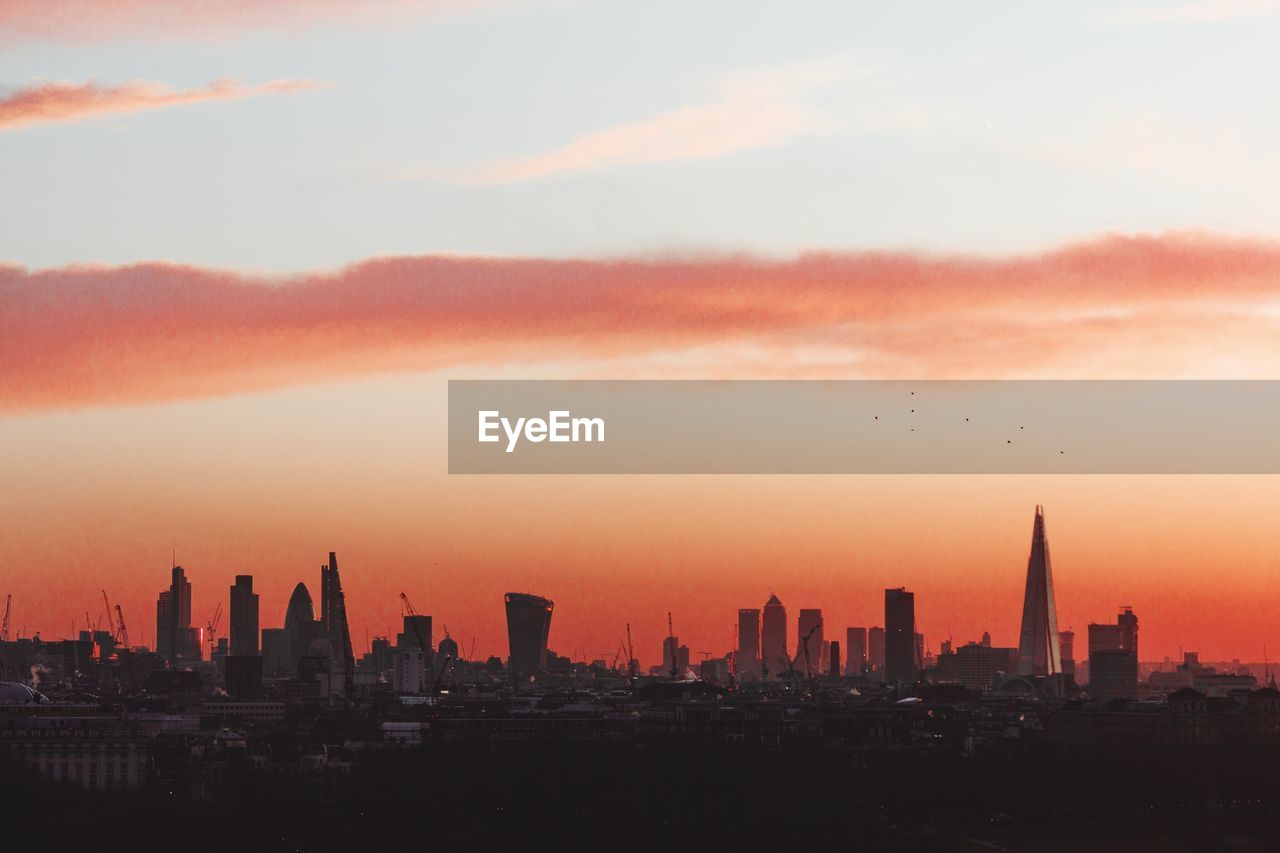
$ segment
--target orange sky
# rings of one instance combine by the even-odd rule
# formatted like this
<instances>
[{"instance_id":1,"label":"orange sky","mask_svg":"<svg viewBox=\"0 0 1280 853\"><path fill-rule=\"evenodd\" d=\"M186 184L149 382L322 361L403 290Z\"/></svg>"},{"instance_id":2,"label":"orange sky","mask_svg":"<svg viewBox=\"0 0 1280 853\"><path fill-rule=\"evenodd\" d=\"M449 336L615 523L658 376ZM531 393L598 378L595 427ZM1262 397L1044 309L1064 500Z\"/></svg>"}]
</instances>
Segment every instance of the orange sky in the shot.
<instances>
[{"instance_id":1,"label":"orange sky","mask_svg":"<svg viewBox=\"0 0 1280 853\"><path fill-rule=\"evenodd\" d=\"M833 639L848 625L880 624L883 588L903 584L917 593L918 618L932 649L946 636L1014 644L1034 505L1045 503L1062 627L1112 619L1119 604L1133 605L1141 621L1144 660L1198 648L1205 657L1259 659L1280 643L1272 630L1280 531L1272 522L1280 481L1268 477L450 477L445 472L445 379L475 377L934 376L1033 377L1278 377L1280 247L1200 236L1103 240L1034 257L999 259L856 255L773 262L740 259L594 263L401 258L286 283L170 266L0 273L0 592L14 593L14 628L58 637L101 610L101 587L123 606L134 639L154 639L154 607L174 546L194 585L194 612L203 622L238 572L256 575L265 627L280 625L289 590L301 578L316 590L319 562L336 549L347 589L353 641L395 626L401 590L480 655L506 652L500 595L510 589L546 594L557 602L551 641L558 652L611 656L628 620L643 662L658 657L667 609L694 653L728 649L738 607L762 605L772 589L790 609L822 607Z\"/></svg>"}]
</instances>

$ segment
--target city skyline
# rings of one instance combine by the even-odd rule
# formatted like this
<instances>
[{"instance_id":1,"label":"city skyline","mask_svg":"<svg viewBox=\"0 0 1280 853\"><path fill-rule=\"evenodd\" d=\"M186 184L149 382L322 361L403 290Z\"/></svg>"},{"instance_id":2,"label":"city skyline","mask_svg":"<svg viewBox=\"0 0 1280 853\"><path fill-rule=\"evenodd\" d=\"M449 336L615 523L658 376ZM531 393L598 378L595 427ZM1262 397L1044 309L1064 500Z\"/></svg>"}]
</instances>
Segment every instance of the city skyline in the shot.
<instances>
[{"instance_id":1,"label":"city skyline","mask_svg":"<svg viewBox=\"0 0 1280 853\"><path fill-rule=\"evenodd\" d=\"M763 673L776 678L786 670L826 672L830 640L841 642L846 661L852 652L867 660L876 653L866 645L866 631L888 633L890 681L910 681L927 658L931 660L943 649L974 643L997 646L1012 645L1018 654L1016 674L1037 676L1066 671L1067 649L1059 650L1059 631L1073 635L1073 628L1058 628L1043 506L1036 504L1020 619L1021 628L1010 632L1012 643L1003 631L986 628L974 636L932 635L915 620L915 591L901 587L886 587L879 616L859 625L842 625L825 618L821 607L789 608L775 592L759 607L739 607L732 643L706 650L707 643L691 640L701 656L731 656L737 649L748 649L742 660L734 659L736 671L758 678ZM354 671L354 657L370 651L374 639L395 639L399 622L389 623L381 631L369 630L363 644L352 642L346 617L345 595L337 576L337 553L331 551L321 569L322 605L317 619L304 579L297 582L276 626L269 607L260 612L253 576L238 572L225 601L231 627L221 633L231 637L232 649L238 641L253 650L244 654L258 655L258 631L294 632L294 660L314 638L324 638L336 652L335 659L343 661L348 684ZM183 566L173 565L170 587L159 594L152 648L165 659L191 659L193 648L204 655L204 645L214 642L205 632L205 624L190 612L193 590L198 588ZM495 638L469 633L464 624L458 632L463 653L479 649L478 659L494 655L507 659L499 647L509 648L513 600L528 601L537 608L545 604L548 617L541 630L541 646L579 662L617 658L619 644L593 649L583 646L563 647L549 641L551 602L536 595L509 593L502 595L506 603L506 638ZM633 644L636 661L643 668L659 660L665 673L671 665L668 636L664 630L660 636L661 651L653 652L643 641ZM1095 650L1095 633L1110 610L1088 619L1088 652ZM147 645L145 623L134 618L132 636L138 646ZM434 613L421 614L429 638L433 619L442 624L447 637L448 626ZM635 627L637 636L646 636L654 626L627 620L627 631ZM20 612L11 620L10 635L16 639L24 629ZM216 628L225 602L218 600L209 623ZM780 646L786 650L785 660L770 662L770 651ZM1052 633L1037 651L1034 640L1041 628ZM101 614L90 630L100 630L103 618L110 626L116 617ZM1129 644L1113 641L1114 648L1136 648L1136 626ZM184 608L175 613L170 606L177 589ZM1246 653L1223 656L1222 660L1254 660ZM896 653L893 636L914 637L910 648L900 639ZM406 626L412 621L403 610L409 602L397 592ZM885 630L892 618L889 613L898 613L898 629ZM546 665L531 663L526 654L521 660L523 670ZM1165 660L1178 660L1189 646L1180 646L1177 655L1163 655ZM1121 623L1132 610L1130 604L1113 606L1122 611ZM253 638L234 639L237 631L253 631ZM692 658L678 670L681 675L698 660ZM941 616L949 627L953 614L943 609ZM743 629L755 625L754 642ZM810 661L805 661L805 641L809 638ZM1036 665L1036 655L1053 660L1051 668L1043 659ZM679 642L680 650L692 648L688 642ZM265 639L261 644L263 657L268 655ZM881 663L885 662L885 649L879 651ZM85 610L86 619L99 611ZM1154 663L1161 657L1139 658ZM45 640L62 639L50 634ZM855 640L855 631L864 632Z\"/></svg>"},{"instance_id":2,"label":"city skyline","mask_svg":"<svg viewBox=\"0 0 1280 853\"><path fill-rule=\"evenodd\" d=\"M1015 378L1280 378L1280 246L1272 181L1278 125L1269 110L1280 8L1266 3L1178 3L1165 15L1133 2L1006 8L991 20L954 7L921 17L893 9L816 1L805 15L779 6L744 16L733 3L681 9L678 29L659 11L595 3L377 3L377 8L202 9L178 16L151 0L51 14L45 4L5 4L0 21L0 216L0 589L14 594L14 628L63 635L104 586L136 625L149 623L158 572L170 566L173 547L194 578L193 623L204 624L237 573L251 573L271 628L317 547L339 550L362 577L344 577L353 646L398 624L400 590L492 649L505 634L498 599L510 589L539 589L557 601L556 646L605 651L628 620L659 650L668 610L691 648L727 647L738 607L757 607L776 589L790 608L820 607L829 626L875 626L884 589L906 584L929 642L981 636L1014 647L1026 544L1010 521L1038 502L1053 507L1059 627L1078 631L1127 602L1144 615L1144 646L1159 659L1191 646L1218 660L1280 647L1275 582L1280 540L1267 508L1280 506L1280 477L456 478L446 473L446 381L493 378Z\"/></svg>"}]
</instances>

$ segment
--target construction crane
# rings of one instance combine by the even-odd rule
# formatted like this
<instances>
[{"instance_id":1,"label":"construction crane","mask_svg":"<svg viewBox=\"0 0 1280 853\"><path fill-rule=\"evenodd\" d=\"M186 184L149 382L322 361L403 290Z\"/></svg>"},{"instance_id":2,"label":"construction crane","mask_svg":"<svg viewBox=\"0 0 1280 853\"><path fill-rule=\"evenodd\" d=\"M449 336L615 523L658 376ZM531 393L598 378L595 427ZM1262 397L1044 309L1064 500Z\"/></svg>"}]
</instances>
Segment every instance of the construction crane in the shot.
<instances>
[{"instance_id":1,"label":"construction crane","mask_svg":"<svg viewBox=\"0 0 1280 853\"><path fill-rule=\"evenodd\" d=\"M446 655L440 670L434 681L433 689L436 694L440 693L443 687L445 677L453 661L453 655Z\"/></svg>"},{"instance_id":2,"label":"construction crane","mask_svg":"<svg viewBox=\"0 0 1280 853\"><path fill-rule=\"evenodd\" d=\"M3 619L0 623L0 641L9 642L9 629L11 610L12 594L6 595L6 601Z\"/></svg>"},{"instance_id":3,"label":"construction crane","mask_svg":"<svg viewBox=\"0 0 1280 853\"><path fill-rule=\"evenodd\" d=\"M806 679L812 679L812 675L811 662L809 648L809 642L812 636L820 626L816 623L806 634L802 640L802 651L805 661L805 673Z\"/></svg>"},{"instance_id":4,"label":"construction crane","mask_svg":"<svg viewBox=\"0 0 1280 853\"><path fill-rule=\"evenodd\" d=\"M108 629L112 636L113 642L117 641L117 629L113 621L112 610L106 591L103 588L102 592L107 621L108 623Z\"/></svg>"},{"instance_id":5,"label":"construction crane","mask_svg":"<svg viewBox=\"0 0 1280 853\"><path fill-rule=\"evenodd\" d=\"M633 645L632 643L631 628L629 623L626 624L627 647L628 669L630 678L634 680L637 676L637 662L635 658Z\"/></svg>"},{"instance_id":6,"label":"construction crane","mask_svg":"<svg viewBox=\"0 0 1280 853\"><path fill-rule=\"evenodd\" d=\"M116 615L117 645L123 648L129 648L130 646L128 634L125 622L121 608L119 604L115 605Z\"/></svg>"},{"instance_id":7,"label":"construction crane","mask_svg":"<svg viewBox=\"0 0 1280 853\"><path fill-rule=\"evenodd\" d=\"M215 641L215 637L219 626L223 608L220 601L213 615L208 622L206 628L207 636L210 652L209 659L212 660L213 656Z\"/></svg>"},{"instance_id":8,"label":"construction crane","mask_svg":"<svg viewBox=\"0 0 1280 853\"><path fill-rule=\"evenodd\" d=\"M811 694L817 694L817 679L812 672L809 644L811 638L821 625L816 624L808 631L802 641L802 645L805 662L805 674L807 683Z\"/></svg>"},{"instance_id":9,"label":"construction crane","mask_svg":"<svg viewBox=\"0 0 1280 853\"><path fill-rule=\"evenodd\" d=\"M410 622L420 648L423 650L424 657L430 657L432 652L430 639L423 636L423 630L420 624L421 620L412 617L419 616L408 598L406 593L400 592L400 597L405 616L411 617Z\"/></svg>"}]
</instances>

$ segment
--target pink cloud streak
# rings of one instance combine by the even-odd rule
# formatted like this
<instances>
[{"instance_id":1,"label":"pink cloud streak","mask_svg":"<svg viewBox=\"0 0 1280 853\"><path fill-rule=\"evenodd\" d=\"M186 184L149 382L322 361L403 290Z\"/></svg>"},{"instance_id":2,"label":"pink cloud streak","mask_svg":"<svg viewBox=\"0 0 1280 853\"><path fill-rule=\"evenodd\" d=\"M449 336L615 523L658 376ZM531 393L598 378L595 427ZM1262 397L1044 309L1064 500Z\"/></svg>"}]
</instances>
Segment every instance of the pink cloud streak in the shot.
<instances>
[{"instance_id":1,"label":"pink cloud streak","mask_svg":"<svg viewBox=\"0 0 1280 853\"><path fill-rule=\"evenodd\" d=\"M1033 256L1001 258L874 253L808 256L785 262L738 257L611 261L417 257L374 259L331 274L302 275L283 280L158 262L121 267L71 267L40 271L0 266L0 412L197 398L398 371L492 368L511 370L568 362L599 374L783 376L1127 376L1280 374L1280 245L1200 236L1106 238Z\"/></svg>"},{"instance_id":2,"label":"pink cloud streak","mask_svg":"<svg viewBox=\"0 0 1280 853\"><path fill-rule=\"evenodd\" d=\"M0 129L14 129L40 123L73 121L88 117L107 114L122 114L211 101L235 100L268 94L288 93L317 88L319 84L312 81L282 79L246 86L235 80L222 79L196 89L176 90L167 85L141 81L133 81L113 86L104 86L91 81L83 83L59 82L44 83L20 88L0 97Z\"/></svg>"}]
</instances>

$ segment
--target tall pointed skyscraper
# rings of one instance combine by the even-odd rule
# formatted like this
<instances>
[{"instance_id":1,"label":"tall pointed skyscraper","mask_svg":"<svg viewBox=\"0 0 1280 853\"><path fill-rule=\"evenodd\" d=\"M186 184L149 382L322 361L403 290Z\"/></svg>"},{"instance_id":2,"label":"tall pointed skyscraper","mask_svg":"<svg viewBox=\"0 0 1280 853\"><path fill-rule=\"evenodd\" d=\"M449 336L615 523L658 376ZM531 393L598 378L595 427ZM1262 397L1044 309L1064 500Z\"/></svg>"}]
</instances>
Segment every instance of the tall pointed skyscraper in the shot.
<instances>
[{"instance_id":1,"label":"tall pointed skyscraper","mask_svg":"<svg viewBox=\"0 0 1280 853\"><path fill-rule=\"evenodd\" d=\"M1062 672L1059 635L1051 567L1042 506L1036 505L1032 545L1028 563L1019 648L1018 674L1034 676L1054 675Z\"/></svg>"},{"instance_id":2,"label":"tall pointed skyscraper","mask_svg":"<svg viewBox=\"0 0 1280 853\"><path fill-rule=\"evenodd\" d=\"M321 602L321 635L330 641L335 656L344 662L347 684L351 686L354 676L354 657L345 609L345 599L342 588L335 553L329 552L328 566L322 565Z\"/></svg>"}]
</instances>

